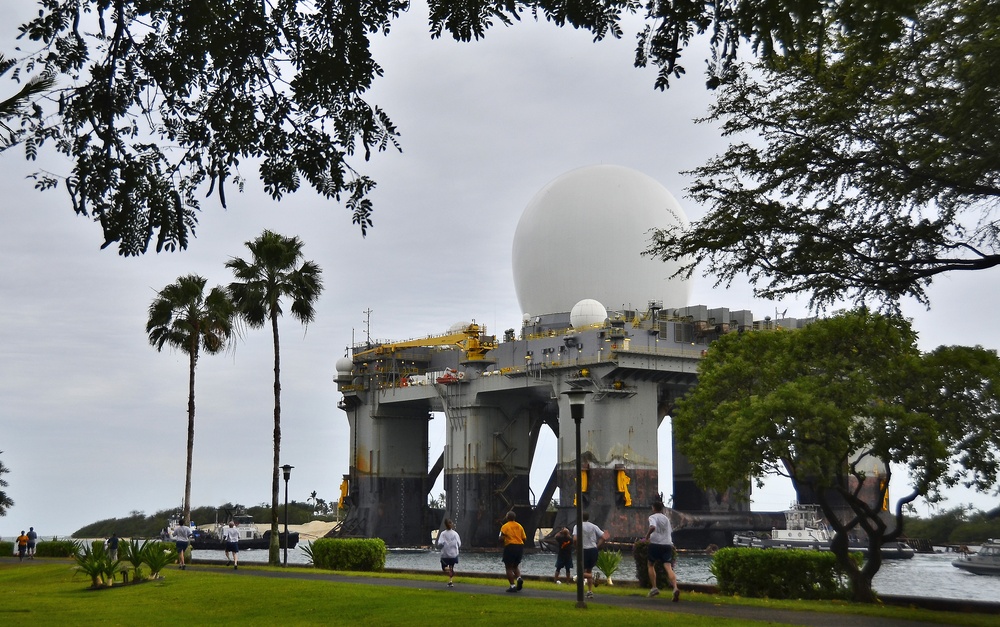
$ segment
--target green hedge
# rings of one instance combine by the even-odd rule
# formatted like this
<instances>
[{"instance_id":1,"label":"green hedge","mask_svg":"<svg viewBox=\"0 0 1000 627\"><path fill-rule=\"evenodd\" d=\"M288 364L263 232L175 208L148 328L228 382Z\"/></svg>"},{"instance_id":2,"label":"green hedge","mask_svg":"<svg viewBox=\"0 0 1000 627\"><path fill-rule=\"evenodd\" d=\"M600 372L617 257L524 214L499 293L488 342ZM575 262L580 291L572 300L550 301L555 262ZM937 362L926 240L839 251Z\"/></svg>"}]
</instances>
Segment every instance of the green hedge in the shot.
<instances>
[{"instance_id":1,"label":"green hedge","mask_svg":"<svg viewBox=\"0 0 1000 627\"><path fill-rule=\"evenodd\" d=\"M51 541L41 541L36 543L35 554L38 557L73 557L77 552L79 543L69 540L53 540ZM14 548L14 542L5 542L0 542L0 555L16 555Z\"/></svg>"},{"instance_id":2,"label":"green hedge","mask_svg":"<svg viewBox=\"0 0 1000 627\"><path fill-rule=\"evenodd\" d=\"M364 571L377 572L384 570L386 558L386 546L383 540L378 538L370 539L348 539L322 538L311 543L312 556L315 567L332 570L347 571Z\"/></svg>"},{"instance_id":3,"label":"green hedge","mask_svg":"<svg viewBox=\"0 0 1000 627\"><path fill-rule=\"evenodd\" d=\"M715 553L710 569L715 577L721 593L736 596L781 599L840 599L849 597L848 583L837 565L835 555L827 551L739 548L724 548ZM862 554L856 553L851 556L860 562Z\"/></svg>"},{"instance_id":4,"label":"green hedge","mask_svg":"<svg viewBox=\"0 0 1000 627\"><path fill-rule=\"evenodd\" d=\"M79 549L80 543L72 540L54 540L50 541L38 542L36 545L36 556L41 557L72 557L76 555Z\"/></svg>"}]
</instances>

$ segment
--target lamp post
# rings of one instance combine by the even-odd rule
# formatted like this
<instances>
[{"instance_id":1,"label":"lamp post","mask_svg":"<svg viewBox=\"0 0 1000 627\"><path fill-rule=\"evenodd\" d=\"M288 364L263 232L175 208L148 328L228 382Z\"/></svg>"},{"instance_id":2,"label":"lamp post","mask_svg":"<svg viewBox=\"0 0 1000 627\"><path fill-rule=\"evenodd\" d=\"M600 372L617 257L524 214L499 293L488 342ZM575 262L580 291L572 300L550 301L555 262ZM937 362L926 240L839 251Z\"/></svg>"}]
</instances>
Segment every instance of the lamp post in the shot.
<instances>
[{"instance_id":1,"label":"lamp post","mask_svg":"<svg viewBox=\"0 0 1000 627\"><path fill-rule=\"evenodd\" d=\"M287 567L288 553L288 483L293 466L287 464L281 467L283 474L285 485L284 523L285 542L284 543L284 567Z\"/></svg>"},{"instance_id":2,"label":"lamp post","mask_svg":"<svg viewBox=\"0 0 1000 627\"><path fill-rule=\"evenodd\" d=\"M575 475L576 489L575 493L576 511L576 524L577 536L576 547L577 593L577 608L587 608L584 599L583 546L583 528L582 477L581 442L581 422L584 416L584 405L586 397L592 391L576 388L563 392L569 399L571 415L575 426Z\"/></svg>"}]
</instances>

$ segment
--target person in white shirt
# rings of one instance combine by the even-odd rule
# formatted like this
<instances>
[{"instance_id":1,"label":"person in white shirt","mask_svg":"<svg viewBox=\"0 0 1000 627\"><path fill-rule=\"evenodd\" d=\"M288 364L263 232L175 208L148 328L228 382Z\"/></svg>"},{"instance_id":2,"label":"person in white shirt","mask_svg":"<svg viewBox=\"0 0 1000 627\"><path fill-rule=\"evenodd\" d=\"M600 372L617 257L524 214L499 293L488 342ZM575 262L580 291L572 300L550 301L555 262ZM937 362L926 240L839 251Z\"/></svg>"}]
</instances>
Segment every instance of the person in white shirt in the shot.
<instances>
[{"instance_id":1,"label":"person in white shirt","mask_svg":"<svg viewBox=\"0 0 1000 627\"><path fill-rule=\"evenodd\" d=\"M660 593L657 584L656 564L662 563L668 579L673 589L672 602L678 602L680 594L672 564L674 556L674 548L672 544L672 528L669 518L663 513L664 507L662 503L656 501L653 505L653 514L649 516L649 526L646 536L648 544L647 565L651 586L648 596L653 597Z\"/></svg>"},{"instance_id":2,"label":"person in white shirt","mask_svg":"<svg viewBox=\"0 0 1000 627\"><path fill-rule=\"evenodd\" d=\"M440 562L443 570L448 576L448 587L453 587L454 568L458 561L461 542L460 536L453 528L453 522L449 519L444 520L445 529L439 533L437 540L437 545L441 550Z\"/></svg>"},{"instance_id":3,"label":"person in white shirt","mask_svg":"<svg viewBox=\"0 0 1000 627\"><path fill-rule=\"evenodd\" d=\"M587 598L593 598L593 578L592 571L597 562L600 548L610 537L610 533L599 528L596 524L589 522L589 513L583 512L582 534L578 534L577 526L573 527L572 534L574 543L582 541L583 553L584 576L587 586Z\"/></svg>"},{"instance_id":4,"label":"person in white shirt","mask_svg":"<svg viewBox=\"0 0 1000 627\"><path fill-rule=\"evenodd\" d=\"M186 569L185 558L185 552L189 545L191 538L191 528L186 524L178 524L173 528L172 535L176 545L179 556L180 569Z\"/></svg>"},{"instance_id":5,"label":"person in white shirt","mask_svg":"<svg viewBox=\"0 0 1000 627\"><path fill-rule=\"evenodd\" d=\"M223 534L225 543L225 552L227 560L227 567L231 561L235 570L238 570L238 555L239 549L238 545L239 535L239 531L235 526L234 520L230 520ZM229 557L232 552L232 558Z\"/></svg>"}]
</instances>

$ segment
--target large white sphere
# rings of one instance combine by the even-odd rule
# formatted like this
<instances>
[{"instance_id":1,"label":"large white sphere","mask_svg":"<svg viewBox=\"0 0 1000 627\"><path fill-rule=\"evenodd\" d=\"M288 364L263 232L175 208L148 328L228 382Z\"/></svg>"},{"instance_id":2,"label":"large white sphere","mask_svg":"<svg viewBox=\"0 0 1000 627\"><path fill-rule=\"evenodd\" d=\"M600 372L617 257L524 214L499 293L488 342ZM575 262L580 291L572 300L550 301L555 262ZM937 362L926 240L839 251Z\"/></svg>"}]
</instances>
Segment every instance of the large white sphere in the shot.
<instances>
[{"instance_id":1,"label":"large white sphere","mask_svg":"<svg viewBox=\"0 0 1000 627\"><path fill-rule=\"evenodd\" d=\"M645 174L621 166L599 165L573 170L548 183L528 204L519 221L513 241L513 271L515 288L521 310L537 314L568 312L578 302L587 298L595 299L609 309L644 309L649 300L662 300L665 308L687 307L691 288L686 280L669 278L680 265L640 255L651 243L651 229L674 225L687 226L687 218L674 197L661 184Z\"/></svg>"},{"instance_id":2,"label":"large white sphere","mask_svg":"<svg viewBox=\"0 0 1000 627\"><path fill-rule=\"evenodd\" d=\"M335 362L335 368L338 374L351 374L353 367L353 362L350 358L346 357L342 357Z\"/></svg>"},{"instance_id":3,"label":"large white sphere","mask_svg":"<svg viewBox=\"0 0 1000 627\"><path fill-rule=\"evenodd\" d=\"M584 299L575 304L571 310L570 321L572 327L578 329L584 328L593 325L602 323L606 320L608 316L606 308L596 300L590 299Z\"/></svg>"}]
</instances>

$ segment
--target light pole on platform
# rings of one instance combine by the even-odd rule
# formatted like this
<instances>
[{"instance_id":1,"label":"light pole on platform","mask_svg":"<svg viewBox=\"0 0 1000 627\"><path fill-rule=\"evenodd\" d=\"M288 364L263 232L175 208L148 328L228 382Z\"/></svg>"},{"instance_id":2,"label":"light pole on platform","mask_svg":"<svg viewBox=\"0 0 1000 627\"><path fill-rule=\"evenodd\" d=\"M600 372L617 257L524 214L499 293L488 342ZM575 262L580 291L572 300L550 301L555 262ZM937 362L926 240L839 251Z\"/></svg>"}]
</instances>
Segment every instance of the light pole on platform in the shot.
<instances>
[{"instance_id":1,"label":"light pole on platform","mask_svg":"<svg viewBox=\"0 0 1000 627\"><path fill-rule=\"evenodd\" d=\"M582 608L587 607L584 599L583 550L583 526L582 478L581 439L581 423L584 416L585 398L592 392L589 390L577 388L563 392L569 400L571 414L575 427L575 485L576 523L577 537L576 541L577 599L577 607Z\"/></svg>"},{"instance_id":2,"label":"light pole on platform","mask_svg":"<svg viewBox=\"0 0 1000 627\"><path fill-rule=\"evenodd\" d=\"M284 534L285 538L284 543L284 567L287 567L289 535L288 532L288 483L291 471L294 467L287 464L281 467L285 484L284 524Z\"/></svg>"}]
</instances>

